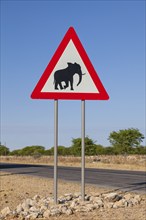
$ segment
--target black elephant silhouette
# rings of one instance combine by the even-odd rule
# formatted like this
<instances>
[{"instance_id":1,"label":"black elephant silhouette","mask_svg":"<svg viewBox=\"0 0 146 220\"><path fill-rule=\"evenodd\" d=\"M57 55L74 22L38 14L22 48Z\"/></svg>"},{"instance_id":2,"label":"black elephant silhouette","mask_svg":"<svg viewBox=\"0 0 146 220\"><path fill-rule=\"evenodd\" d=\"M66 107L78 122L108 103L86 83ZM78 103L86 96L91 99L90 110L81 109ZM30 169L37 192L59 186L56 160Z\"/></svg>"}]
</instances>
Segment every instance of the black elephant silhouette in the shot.
<instances>
[{"instance_id":1,"label":"black elephant silhouette","mask_svg":"<svg viewBox=\"0 0 146 220\"><path fill-rule=\"evenodd\" d=\"M79 76L79 81L77 85L77 86L81 83L82 79L82 75L84 75L81 70L81 66L75 62L76 63L72 63L68 62L68 67L64 69L57 70L54 74L54 80L55 86L55 90L56 90L60 89L58 87L59 84L61 90L64 89L66 89L69 85L70 82L70 89L73 90L74 90L73 87L73 78L74 74L78 74ZM65 86L63 88L62 82L65 82Z\"/></svg>"}]
</instances>

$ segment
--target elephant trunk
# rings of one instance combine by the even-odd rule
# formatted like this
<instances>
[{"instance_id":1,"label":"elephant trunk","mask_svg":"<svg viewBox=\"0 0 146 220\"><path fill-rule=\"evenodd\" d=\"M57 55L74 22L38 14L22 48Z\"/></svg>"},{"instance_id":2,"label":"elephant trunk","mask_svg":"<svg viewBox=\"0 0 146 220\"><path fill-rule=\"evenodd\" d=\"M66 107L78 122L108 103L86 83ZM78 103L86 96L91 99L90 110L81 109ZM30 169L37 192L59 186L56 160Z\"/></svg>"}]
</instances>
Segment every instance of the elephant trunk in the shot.
<instances>
[{"instance_id":1,"label":"elephant trunk","mask_svg":"<svg viewBox=\"0 0 146 220\"><path fill-rule=\"evenodd\" d=\"M79 75L79 81L77 85L77 86L81 83L82 79L82 72L81 72L77 74Z\"/></svg>"}]
</instances>

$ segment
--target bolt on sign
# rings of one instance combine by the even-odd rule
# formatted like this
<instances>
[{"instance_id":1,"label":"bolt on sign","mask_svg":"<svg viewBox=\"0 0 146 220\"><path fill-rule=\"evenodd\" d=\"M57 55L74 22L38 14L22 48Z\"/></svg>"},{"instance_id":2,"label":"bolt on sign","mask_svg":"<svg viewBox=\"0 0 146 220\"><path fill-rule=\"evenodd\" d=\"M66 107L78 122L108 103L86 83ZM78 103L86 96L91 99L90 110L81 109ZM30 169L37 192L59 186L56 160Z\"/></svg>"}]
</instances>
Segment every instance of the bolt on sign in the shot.
<instances>
[{"instance_id":1,"label":"bolt on sign","mask_svg":"<svg viewBox=\"0 0 146 220\"><path fill-rule=\"evenodd\" d=\"M58 161L57 157L58 137L58 99L73 100L81 100L81 115L82 113L81 122L82 152L81 159L82 157L81 182L81 189L82 201L85 197L85 100L108 100L109 98L108 94L105 89L88 56L84 48L73 27L70 27L64 37L53 56L41 77L33 91L31 95L31 99L54 99L54 203L57 203L58 177L58 172L57 165Z\"/></svg>"}]
</instances>

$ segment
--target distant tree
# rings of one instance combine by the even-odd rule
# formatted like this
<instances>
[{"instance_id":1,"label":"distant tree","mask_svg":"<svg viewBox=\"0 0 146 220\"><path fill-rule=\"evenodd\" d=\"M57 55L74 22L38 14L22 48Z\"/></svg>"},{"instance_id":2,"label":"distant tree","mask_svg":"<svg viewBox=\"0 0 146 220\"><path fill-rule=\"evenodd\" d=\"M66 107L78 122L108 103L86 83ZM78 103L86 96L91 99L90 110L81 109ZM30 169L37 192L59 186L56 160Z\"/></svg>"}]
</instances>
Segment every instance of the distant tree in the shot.
<instances>
[{"instance_id":1,"label":"distant tree","mask_svg":"<svg viewBox=\"0 0 146 220\"><path fill-rule=\"evenodd\" d=\"M66 147L62 146L58 146L57 149L58 156L59 155L66 155ZM54 147L51 148L47 150L46 149L44 154L47 155L54 155Z\"/></svg>"},{"instance_id":2,"label":"distant tree","mask_svg":"<svg viewBox=\"0 0 146 220\"><path fill-rule=\"evenodd\" d=\"M53 155L50 149L46 150L45 149L44 155L50 156Z\"/></svg>"},{"instance_id":3,"label":"distant tree","mask_svg":"<svg viewBox=\"0 0 146 220\"><path fill-rule=\"evenodd\" d=\"M105 154L105 148L103 146L98 144L97 146L96 144L96 155L101 155Z\"/></svg>"},{"instance_id":4,"label":"distant tree","mask_svg":"<svg viewBox=\"0 0 146 220\"><path fill-rule=\"evenodd\" d=\"M107 155L117 155L122 153L119 151L118 152L116 148L116 151L115 148L110 146L111 147L105 147L105 149L104 154Z\"/></svg>"},{"instance_id":5,"label":"distant tree","mask_svg":"<svg viewBox=\"0 0 146 220\"><path fill-rule=\"evenodd\" d=\"M58 149L58 155L65 156L66 154L66 147L62 146L58 146L57 151Z\"/></svg>"},{"instance_id":6,"label":"distant tree","mask_svg":"<svg viewBox=\"0 0 146 220\"><path fill-rule=\"evenodd\" d=\"M58 155L64 156L73 155L72 150L72 148L70 147L58 146Z\"/></svg>"},{"instance_id":7,"label":"distant tree","mask_svg":"<svg viewBox=\"0 0 146 220\"><path fill-rule=\"evenodd\" d=\"M146 154L146 146L139 146L135 148L131 151L131 154L142 154L140 155L145 154Z\"/></svg>"},{"instance_id":8,"label":"distant tree","mask_svg":"<svg viewBox=\"0 0 146 220\"><path fill-rule=\"evenodd\" d=\"M73 155L72 150L72 148L70 147L66 147L65 150L65 155Z\"/></svg>"},{"instance_id":9,"label":"distant tree","mask_svg":"<svg viewBox=\"0 0 146 220\"><path fill-rule=\"evenodd\" d=\"M72 144L70 148L73 155L76 156L81 156L81 138L73 138L72 140Z\"/></svg>"},{"instance_id":10,"label":"distant tree","mask_svg":"<svg viewBox=\"0 0 146 220\"><path fill-rule=\"evenodd\" d=\"M45 148L42 146L26 146L28 147L23 147L25 148L21 149L21 155L24 156L30 156L43 155L45 151Z\"/></svg>"},{"instance_id":11,"label":"distant tree","mask_svg":"<svg viewBox=\"0 0 146 220\"><path fill-rule=\"evenodd\" d=\"M54 155L54 147L52 147L49 149L51 154L49 155Z\"/></svg>"},{"instance_id":12,"label":"distant tree","mask_svg":"<svg viewBox=\"0 0 146 220\"><path fill-rule=\"evenodd\" d=\"M87 136L85 138L85 155L95 155L96 153L96 148L95 141L94 141ZM81 146L82 142L81 138L73 138L72 141L72 146L70 147L71 153L75 156L81 156Z\"/></svg>"},{"instance_id":13,"label":"distant tree","mask_svg":"<svg viewBox=\"0 0 146 220\"><path fill-rule=\"evenodd\" d=\"M110 142L114 148L115 153L130 153L131 149L135 147L139 147L140 145L140 144L144 138L143 134L137 129L131 128L130 129L120 130L117 132L114 131L110 133L109 138L108 138Z\"/></svg>"},{"instance_id":14,"label":"distant tree","mask_svg":"<svg viewBox=\"0 0 146 220\"><path fill-rule=\"evenodd\" d=\"M95 144L86 144L85 142L85 155L89 156L96 155L96 149L97 149Z\"/></svg>"},{"instance_id":15,"label":"distant tree","mask_svg":"<svg viewBox=\"0 0 146 220\"><path fill-rule=\"evenodd\" d=\"M18 150L14 150L10 152L10 155L13 156L21 156L21 149L16 149Z\"/></svg>"},{"instance_id":16,"label":"distant tree","mask_svg":"<svg viewBox=\"0 0 146 220\"><path fill-rule=\"evenodd\" d=\"M8 155L10 151L8 150L10 149L3 145L0 145L0 156L7 156Z\"/></svg>"}]
</instances>

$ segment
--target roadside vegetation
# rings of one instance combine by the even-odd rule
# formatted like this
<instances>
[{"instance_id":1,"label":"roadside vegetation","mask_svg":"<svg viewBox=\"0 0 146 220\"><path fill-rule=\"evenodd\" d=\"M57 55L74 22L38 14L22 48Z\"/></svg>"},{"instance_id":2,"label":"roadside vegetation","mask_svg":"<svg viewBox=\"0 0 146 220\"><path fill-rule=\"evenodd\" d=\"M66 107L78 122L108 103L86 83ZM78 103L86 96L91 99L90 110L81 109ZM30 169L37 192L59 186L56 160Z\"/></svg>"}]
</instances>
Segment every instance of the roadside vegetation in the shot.
<instances>
[{"instance_id":1,"label":"roadside vegetation","mask_svg":"<svg viewBox=\"0 0 146 220\"><path fill-rule=\"evenodd\" d=\"M96 144L96 141L93 140L87 136L85 138L85 155L87 156L104 155L110 155L137 154L141 155L146 154L146 146L142 146L141 144L142 140L143 142L144 136L138 129L130 128L131 129L120 130L116 132L116 131L111 132L108 138L109 142L110 142L111 146L107 147L105 147L99 144ZM49 156L54 155L54 146L49 149L45 149L45 147L41 146L27 146L21 149L10 151L10 149L5 146L0 144L0 155L3 156L33 156L37 158L37 157L44 156ZM69 147L62 146L58 146L58 155L63 156L74 156L78 157L81 156L81 138L73 138L72 141L72 145Z\"/></svg>"}]
</instances>

